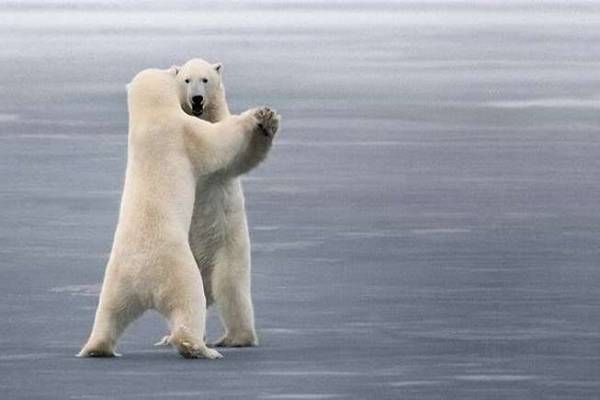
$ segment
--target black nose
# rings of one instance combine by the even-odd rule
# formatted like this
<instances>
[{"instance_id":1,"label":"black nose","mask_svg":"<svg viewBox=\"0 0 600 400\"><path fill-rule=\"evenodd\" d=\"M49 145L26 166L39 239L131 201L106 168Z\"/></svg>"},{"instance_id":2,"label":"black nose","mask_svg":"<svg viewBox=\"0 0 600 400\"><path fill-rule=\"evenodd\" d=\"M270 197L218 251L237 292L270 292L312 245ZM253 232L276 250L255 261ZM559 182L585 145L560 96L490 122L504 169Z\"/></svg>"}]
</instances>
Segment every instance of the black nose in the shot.
<instances>
[{"instance_id":1,"label":"black nose","mask_svg":"<svg viewBox=\"0 0 600 400\"><path fill-rule=\"evenodd\" d=\"M192 97L192 103L195 104L202 104L203 102L203 96L199 95Z\"/></svg>"}]
</instances>

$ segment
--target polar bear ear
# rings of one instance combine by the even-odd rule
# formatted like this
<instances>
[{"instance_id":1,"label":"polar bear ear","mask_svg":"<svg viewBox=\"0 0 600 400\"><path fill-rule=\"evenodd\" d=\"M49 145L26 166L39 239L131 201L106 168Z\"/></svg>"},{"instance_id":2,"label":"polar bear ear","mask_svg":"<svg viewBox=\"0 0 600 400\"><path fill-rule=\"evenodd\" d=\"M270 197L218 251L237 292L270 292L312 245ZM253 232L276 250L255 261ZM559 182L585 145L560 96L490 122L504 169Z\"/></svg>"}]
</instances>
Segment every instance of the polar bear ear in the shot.
<instances>
[{"instance_id":1,"label":"polar bear ear","mask_svg":"<svg viewBox=\"0 0 600 400\"><path fill-rule=\"evenodd\" d=\"M218 73L220 73L222 68L222 64L221 63L217 63L212 65L213 67L217 72Z\"/></svg>"},{"instance_id":2,"label":"polar bear ear","mask_svg":"<svg viewBox=\"0 0 600 400\"><path fill-rule=\"evenodd\" d=\"M169 69L169 73L170 73L174 76L178 75L179 72L181 67L176 65L172 65Z\"/></svg>"}]
</instances>

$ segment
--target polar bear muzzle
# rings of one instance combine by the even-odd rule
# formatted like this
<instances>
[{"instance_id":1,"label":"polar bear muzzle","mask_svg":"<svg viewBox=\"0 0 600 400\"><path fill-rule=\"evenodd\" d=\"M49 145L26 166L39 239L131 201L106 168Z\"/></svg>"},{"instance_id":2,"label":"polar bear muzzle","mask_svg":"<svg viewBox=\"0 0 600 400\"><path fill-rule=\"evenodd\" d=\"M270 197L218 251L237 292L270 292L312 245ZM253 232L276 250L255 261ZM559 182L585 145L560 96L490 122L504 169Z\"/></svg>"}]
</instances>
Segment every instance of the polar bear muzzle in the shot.
<instances>
[{"instance_id":1,"label":"polar bear muzzle","mask_svg":"<svg viewBox=\"0 0 600 400\"><path fill-rule=\"evenodd\" d=\"M202 95L197 95L192 97L191 101L192 107L192 111L193 115L198 117L202 115L203 114L204 106L204 99Z\"/></svg>"}]
</instances>

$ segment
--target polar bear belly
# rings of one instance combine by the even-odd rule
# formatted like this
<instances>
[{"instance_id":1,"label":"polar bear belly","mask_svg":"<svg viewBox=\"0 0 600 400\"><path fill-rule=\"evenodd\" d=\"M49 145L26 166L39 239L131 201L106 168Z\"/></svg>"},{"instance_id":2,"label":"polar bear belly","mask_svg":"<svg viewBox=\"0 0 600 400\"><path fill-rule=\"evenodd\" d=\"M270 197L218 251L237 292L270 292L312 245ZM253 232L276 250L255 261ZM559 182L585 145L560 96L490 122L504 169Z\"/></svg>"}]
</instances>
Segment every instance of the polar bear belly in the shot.
<instances>
[{"instance_id":1,"label":"polar bear belly","mask_svg":"<svg viewBox=\"0 0 600 400\"><path fill-rule=\"evenodd\" d=\"M211 304L213 300L213 294L211 282L213 273L216 263L218 252L224 249L228 234L231 229L231 216L243 209L244 202L239 179L231 179L224 181L208 182L199 184L196 191L193 217L189 234L190 246L201 273L207 304Z\"/></svg>"}]
</instances>

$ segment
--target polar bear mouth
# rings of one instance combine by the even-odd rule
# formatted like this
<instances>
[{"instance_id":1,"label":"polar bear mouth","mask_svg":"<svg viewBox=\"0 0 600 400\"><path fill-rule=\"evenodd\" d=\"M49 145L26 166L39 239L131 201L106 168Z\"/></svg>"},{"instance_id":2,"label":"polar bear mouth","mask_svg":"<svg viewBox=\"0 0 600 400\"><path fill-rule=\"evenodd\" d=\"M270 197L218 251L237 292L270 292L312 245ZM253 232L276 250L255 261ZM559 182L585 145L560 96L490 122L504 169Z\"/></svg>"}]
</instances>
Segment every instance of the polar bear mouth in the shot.
<instances>
[{"instance_id":1,"label":"polar bear mouth","mask_svg":"<svg viewBox=\"0 0 600 400\"><path fill-rule=\"evenodd\" d=\"M203 114L204 106L204 101L203 96L194 96L192 99L191 104L192 114L197 117L202 115Z\"/></svg>"},{"instance_id":2,"label":"polar bear mouth","mask_svg":"<svg viewBox=\"0 0 600 400\"><path fill-rule=\"evenodd\" d=\"M202 104L198 105L193 105L192 110L192 115L198 117L202 115L204 109Z\"/></svg>"}]
</instances>

